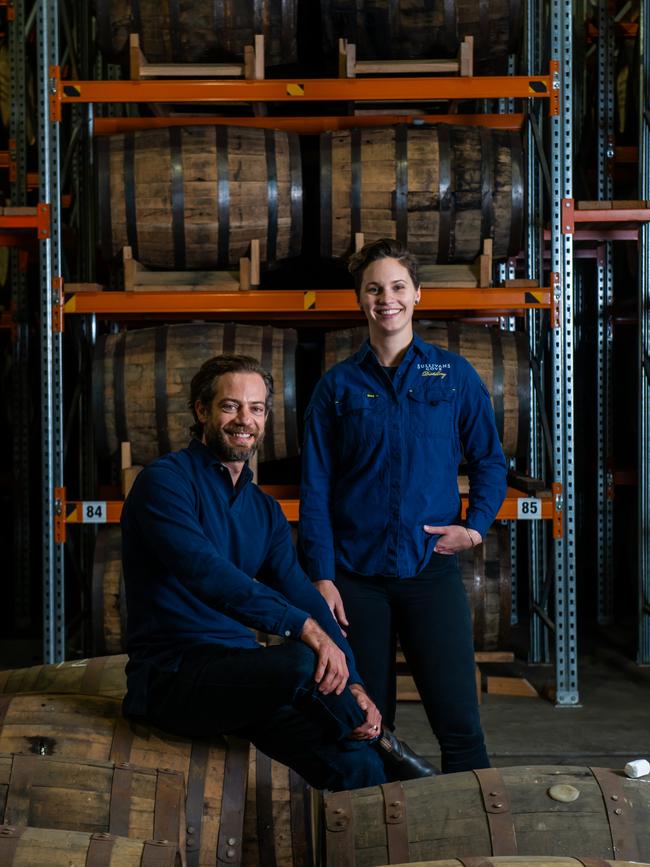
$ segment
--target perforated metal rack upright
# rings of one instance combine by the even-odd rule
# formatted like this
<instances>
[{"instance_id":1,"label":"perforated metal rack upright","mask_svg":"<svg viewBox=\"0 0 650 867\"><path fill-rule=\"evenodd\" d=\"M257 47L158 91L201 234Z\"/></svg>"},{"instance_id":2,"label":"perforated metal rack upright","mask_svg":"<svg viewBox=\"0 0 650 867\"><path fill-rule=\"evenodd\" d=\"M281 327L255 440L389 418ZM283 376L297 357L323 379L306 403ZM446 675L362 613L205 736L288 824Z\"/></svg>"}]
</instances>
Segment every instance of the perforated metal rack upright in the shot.
<instances>
[{"instance_id":1,"label":"perforated metal rack upright","mask_svg":"<svg viewBox=\"0 0 650 867\"><path fill-rule=\"evenodd\" d=\"M59 63L58 0L38 0L37 27L38 74L38 93L39 201L50 204L51 225L49 238L39 239L40 267L40 346L42 501L43 580L43 656L46 663L64 660L65 656L64 581L63 546L54 543L54 526L56 509L55 489L63 486L63 416L62 335L59 323L62 315L61 272L60 158L59 125L50 118L50 98L52 87L52 68Z\"/></svg>"},{"instance_id":2,"label":"perforated metal rack upright","mask_svg":"<svg viewBox=\"0 0 650 867\"><path fill-rule=\"evenodd\" d=\"M557 275L555 290L559 319L551 324L551 354L553 469L557 504L563 512L563 531L554 548L555 571L555 641L556 703L562 707L578 704L575 516L574 430L573 287L573 236L562 232L564 200L573 198L572 67L572 3L561 0L551 0L550 13L551 38L550 43L551 56L560 60L559 80L555 83L561 94L561 113L550 118L551 136L550 164L552 193L551 202L551 271Z\"/></svg>"},{"instance_id":3,"label":"perforated metal rack upright","mask_svg":"<svg viewBox=\"0 0 650 867\"><path fill-rule=\"evenodd\" d=\"M639 581L639 635L637 661L644 664L650 664L650 224L640 226L638 311L639 329L639 373L638 476L639 482L638 507L639 555L638 559ZM641 0L639 36L641 53L640 74L640 94L639 191L640 198L650 199L650 118L648 101L650 93L650 0Z\"/></svg>"},{"instance_id":4,"label":"perforated metal rack upright","mask_svg":"<svg viewBox=\"0 0 650 867\"><path fill-rule=\"evenodd\" d=\"M613 466L613 409L612 390L613 368L613 329L611 314L614 292L613 243L607 240L599 248L596 262L597 276L597 369L596 373L597 393L596 409L597 415L597 544L598 622L603 625L611 623L613 612L613 493L614 489ZM597 195L599 200L611 201L614 194L610 165L614 144L614 32L607 0L598 0L598 57L597 116L598 128L596 162L597 166Z\"/></svg>"},{"instance_id":5,"label":"perforated metal rack upright","mask_svg":"<svg viewBox=\"0 0 650 867\"><path fill-rule=\"evenodd\" d=\"M29 448L30 420L29 334L26 272L20 265L19 250L11 250L11 273L13 329L11 395L12 415L12 452L14 477L18 480L15 490L13 527L14 531L13 608L14 623L19 630L29 625L31 607L30 480ZM27 205L27 116L25 42L25 0L17 0L7 10L7 14L11 75L11 105L9 146L10 192L12 205L21 207Z\"/></svg>"}]
</instances>

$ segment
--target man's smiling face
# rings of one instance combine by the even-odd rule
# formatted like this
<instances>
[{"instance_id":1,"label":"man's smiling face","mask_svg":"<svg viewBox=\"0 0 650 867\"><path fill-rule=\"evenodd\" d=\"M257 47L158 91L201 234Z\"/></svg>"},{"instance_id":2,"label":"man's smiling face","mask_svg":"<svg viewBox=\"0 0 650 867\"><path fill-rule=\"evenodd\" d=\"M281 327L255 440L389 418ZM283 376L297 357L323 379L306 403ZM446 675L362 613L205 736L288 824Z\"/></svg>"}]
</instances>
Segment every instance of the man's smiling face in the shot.
<instances>
[{"instance_id":1,"label":"man's smiling face","mask_svg":"<svg viewBox=\"0 0 650 867\"><path fill-rule=\"evenodd\" d=\"M262 444L267 413L266 406L267 394L265 382L259 374L247 372L225 373L218 378L214 397L210 406L206 407L198 401L195 407L198 418L203 425L203 441L223 463L247 461Z\"/></svg>"}]
</instances>

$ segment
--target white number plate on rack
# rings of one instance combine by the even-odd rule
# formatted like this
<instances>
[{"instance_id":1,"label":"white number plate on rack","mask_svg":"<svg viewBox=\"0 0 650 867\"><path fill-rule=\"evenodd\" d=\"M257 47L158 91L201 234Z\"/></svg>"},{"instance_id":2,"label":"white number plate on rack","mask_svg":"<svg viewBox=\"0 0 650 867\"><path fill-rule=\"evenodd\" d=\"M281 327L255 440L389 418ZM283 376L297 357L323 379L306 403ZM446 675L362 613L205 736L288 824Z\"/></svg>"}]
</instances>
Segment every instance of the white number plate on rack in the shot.
<instances>
[{"instance_id":1,"label":"white number plate on rack","mask_svg":"<svg viewBox=\"0 0 650 867\"><path fill-rule=\"evenodd\" d=\"M82 523L106 523L107 519L107 503L104 501L84 501L81 503L82 515Z\"/></svg>"},{"instance_id":2,"label":"white number plate on rack","mask_svg":"<svg viewBox=\"0 0 650 867\"><path fill-rule=\"evenodd\" d=\"M540 498L518 498L517 504L517 516L518 520L540 520L542 516L542 503Z\"/></svg>"}]
</instances>

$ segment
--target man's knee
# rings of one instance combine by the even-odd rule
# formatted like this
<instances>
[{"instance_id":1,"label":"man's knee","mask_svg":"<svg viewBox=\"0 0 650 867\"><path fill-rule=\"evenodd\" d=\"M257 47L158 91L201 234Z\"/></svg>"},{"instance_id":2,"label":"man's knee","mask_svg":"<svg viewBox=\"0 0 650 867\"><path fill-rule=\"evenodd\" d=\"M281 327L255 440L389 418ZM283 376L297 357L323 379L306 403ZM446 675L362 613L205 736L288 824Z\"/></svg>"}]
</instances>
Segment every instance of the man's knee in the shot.
<instances>
[{"instance_id":1,"label":"man's knee","mask_svg":"<svg viewBox=\"0 0 650 867\"><path fill-rule=\"evenodd\" d=\"M268 648L266 652L270 653L277 652L286 668L287 675L298 684L309 684L313 681L316 665L316 655L307 645L297 642L288 642L284 644Z\"/></svg>"}]
</instances>

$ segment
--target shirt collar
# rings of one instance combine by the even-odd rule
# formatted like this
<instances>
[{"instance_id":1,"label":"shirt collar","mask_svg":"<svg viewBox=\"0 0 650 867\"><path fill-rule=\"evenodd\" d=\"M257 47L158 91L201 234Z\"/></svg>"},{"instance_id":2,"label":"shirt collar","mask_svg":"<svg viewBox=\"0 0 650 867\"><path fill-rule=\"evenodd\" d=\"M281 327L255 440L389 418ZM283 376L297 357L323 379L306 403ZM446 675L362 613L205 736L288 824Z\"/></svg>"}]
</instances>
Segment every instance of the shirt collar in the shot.
<instances>
[{"instance_id":1,"label":"shirt collar","mask_svg":"<svg viewBox=\"0 0 650 867\"><path fill-rule=\"evenodd\" d=\"M411 358L413 353L422 356L426 355L427 349L429 345L416 334L414 334L413 339L406 353L402 362L403 363ZM369 338L367 338L357 352L352 357L355 362L360 365L366 360L369 355L376 358L375 354L371 346Z\"/></svg>"},{"instance_id":2,"label":"shirt collar","mask_svg":"<svg viewBox=\"0 0 650 867\"><path fill-rule=\"evenodd\" d=\"M227 472L229 481L231 479L228 468L221 462L207 446L194 436L190 442L189 447L190 453L199 460L207 467L215 467L222 468L225 476ZM244 466L237 482L236 489L239 490L253 478L253 474L247 461Z\"/></svg>"}]
</instances>

